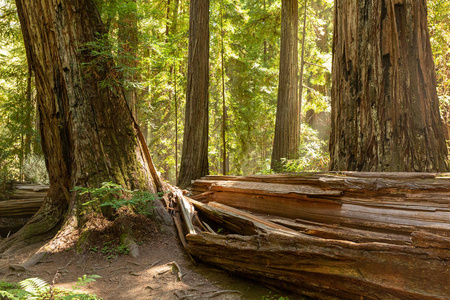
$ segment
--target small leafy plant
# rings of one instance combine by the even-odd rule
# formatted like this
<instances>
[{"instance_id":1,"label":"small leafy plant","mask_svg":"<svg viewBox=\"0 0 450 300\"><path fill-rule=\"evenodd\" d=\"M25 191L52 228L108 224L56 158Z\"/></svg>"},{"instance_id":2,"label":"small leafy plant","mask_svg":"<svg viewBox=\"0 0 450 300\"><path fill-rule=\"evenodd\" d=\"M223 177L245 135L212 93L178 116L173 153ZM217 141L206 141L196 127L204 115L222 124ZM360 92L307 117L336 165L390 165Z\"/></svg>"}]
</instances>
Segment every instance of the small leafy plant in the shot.
<instances>
[{"instance_id":1,"label":"small leafy plant","mask_svg":"<svg viewBox=\"0 0 450 300\"><path fill-rule=\"evenodd\" d=\"M107 259L113 259L117 257L119 255L128 255L130 251L130 249L125 245L121 244L116 247L112 246L112 241L108 241L103 243L103 246L100 251L103 254L107 255Z\"/></svg>"},{"instance_id":2,"label":"small leafy plant","mask_svg":"<svg viewBox=\"0 0 450 300\"><path fill-rule=\"evenodd\" d=\"M94 205L98 204L102 207L110 207L115 210L117 210L122 207L129 207L134 211L141 214L151 214L149 207L155 200L163 195L153 194L146 191L135 190L131 191L113 182L103 182L99 188L88 188L75 186L72 190L77 192L81 195L89 195L90 200L84 203L83 206Z\"/></svg>"}]
</instances>

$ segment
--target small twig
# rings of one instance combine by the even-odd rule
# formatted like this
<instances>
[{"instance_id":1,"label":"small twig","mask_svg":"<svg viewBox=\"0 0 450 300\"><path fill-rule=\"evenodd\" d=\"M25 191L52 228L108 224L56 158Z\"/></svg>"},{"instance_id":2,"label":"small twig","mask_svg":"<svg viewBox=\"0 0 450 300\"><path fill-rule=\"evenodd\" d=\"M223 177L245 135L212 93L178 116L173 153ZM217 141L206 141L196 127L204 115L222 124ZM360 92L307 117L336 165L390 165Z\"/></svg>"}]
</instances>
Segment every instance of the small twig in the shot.
<instances>
[{"instance_id":1,"label":"small twig","mask_svg":"<svg viewBox=\"0 0 450 300\"><path fill-rule=\"evenodd\" d=\"M54 289L55 285L59 280L61 277L61 273L57 270L52 280L50 287L50 299L54 299Z\"/></svg>"},{"instance_id":2,"label":"small twig","mask_svg":"<svg viewBox=\"0 0 450 300\"><path fill-rule=\"evenodd\" d=\"M93 270L91 271L95 271L108 268L112 266L113 265L107 265L109 266L100 267L96 267L90 268Z\"/></svg>"},{"instance_id":3,"label":"small twig","mask_svg":"<svg viewBox=\"0 0 450 300\"><path fill-rule=\"evenodd\" d=\"M74 259L70 260L64 267L61 267L57 268L58 271L64 269L72 263Z\"/></svg>"},{"instance_id":4,"label":"small twig","mask_svg":"<svg viewBox=\"0 0 450 300\"><path fill-rule=\"evenodd\" d=\"M202 222L206 228L207 228L210 233L217 235L217 234L206 222Z\"/></svg>"},{"instance_id":5,"label":"small twig","mask_svg":"<svg viewBox=\"0 0 450 300\"><path fill-rule=\"evenodd\" d=\"M126 267L119 267L119 268L112 270L111 271L111 272L115 272L119 271L123 269L129 269Z\"/></svg>"},{"instance_id":6,"label":"small twig","mask_svg":"<svg viewBox=\"0 0 450 300\"><path fill-rule=\"evenodd\" d=\"M179 298L179 300L183 300L188 299L191 297L196 296L196 294L189 294L185 295L183 297Z\"/></svg>"},{"instance_id":7,"label":"small twig","mask_svg":"<svg viewBox=\"0 0 450 300\"><path fill-rule=\"evenodd\" d=\"M155 278L160 275L162 275L170 271L172 269L164 269L166 270L162 270L156 273L153 277Z\"/></svg>"},{"instance_id":8,"label":"small twig","mask_svg":"<svg viewBox=\"0 0 450 300\"><path fill-rule=\"evenodd\" d=\"M225 293L233 293L242 295L242 292L235 290L221 290L217 291L208 296L208 298L212 298ZM207 293L209 293L208 291Z\"/></svg>"},{"instance_id":9,"label":"small twig","mask_svg":"<svg viewBox=\"0 0 450 300\"><path fill-rule=\"evenodd\" d=\"M163 259L159 260L150 265L149 268L151 268L157 264L163 261Z\"/></svg>"}]
</instances>

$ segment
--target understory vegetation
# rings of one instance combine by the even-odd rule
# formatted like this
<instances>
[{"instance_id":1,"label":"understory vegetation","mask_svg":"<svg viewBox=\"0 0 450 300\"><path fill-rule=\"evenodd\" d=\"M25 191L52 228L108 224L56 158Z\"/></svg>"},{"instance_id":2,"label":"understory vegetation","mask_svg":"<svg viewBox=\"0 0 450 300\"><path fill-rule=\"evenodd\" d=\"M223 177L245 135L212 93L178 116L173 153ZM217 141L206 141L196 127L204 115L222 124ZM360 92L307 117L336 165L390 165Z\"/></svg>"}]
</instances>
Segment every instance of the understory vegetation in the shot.
<instances>
[{"instance_id":1,"label":"understory vegetation","mask_svg":"<svg viewBox=\"0 0 450 300\"><path fill-rule=\"evenodd\" d=\"M84 275L78 279L78 282L72 286L72 290L66 290L54 287L55 284L59 277L58 272L54 278L52 283L50 284L39 278L28 278L18 283L0 282L0 299L5 300L84 300L100 300L102 299L93 294L80 293L78 289L88 283L94 281L101 276L95 275Z\"/></svg>"}]
</instances>

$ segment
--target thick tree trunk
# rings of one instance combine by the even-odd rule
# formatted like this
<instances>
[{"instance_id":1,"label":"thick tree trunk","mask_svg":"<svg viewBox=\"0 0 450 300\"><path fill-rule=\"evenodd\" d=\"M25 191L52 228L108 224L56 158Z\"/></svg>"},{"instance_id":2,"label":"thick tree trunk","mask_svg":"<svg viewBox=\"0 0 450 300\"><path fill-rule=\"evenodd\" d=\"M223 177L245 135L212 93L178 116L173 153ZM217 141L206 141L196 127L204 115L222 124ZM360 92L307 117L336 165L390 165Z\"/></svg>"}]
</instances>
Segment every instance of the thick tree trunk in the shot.
<instances>
[{"instance_id":1,"label":"thick tree trunk","mask_svg":"<svg viewBox=\"0 0 450 300\"><path fill-rule=\"evenodd\" d=\"M276 122L272 156L271 168L276 171L282 170L282 158L291 159L298 158L299 144L300 134L299 130L300 126L300 108L298 98L298 0L283 0L282 2L280 63L279 70L279 79Z\"/></svg>"},{"instance_id":2,"label":"thick tree trunk","mask_svg":"<svg viewBox=\"0 0 450 300\"><path fill-rule=\"evenodd\" d=\"M115 78L118 74L110 57L92 56L87 44L94 41L105 32L95 4L92 0L60 1L56 4L51 0L29 1L17 0L16 2L27 49L36 77L37 99L39 111L42 146L49 174L50 188L41 208L23 229L0 245L0 250L13 249L46 237L51 237L64 221L67 228L82 228L88 220L81 212L81 202L86 200L69 191L75 186L98 187L102 182L112 181L132 189L137 188L156 190L153 186L154 179L145 167L143 155L133 127L134 123L122 88L113 84L101 85L110 78Z\"/></svg>"},{"instance_id":3,"label":"thick tree trunk","mask_svg":"<svg viewBox=\"0 0 450 300\"><path fill-rule=\"evenodd\" d=\"M448 171L446 159L447 154L442 123L440 118L434 67L427 26L427 9L425 0L392 0L360 1L338 0L335 3L335 18L333 52L332 129L330 142L331 170L386 171Z\"/></svg>"},{"instance_id":4,"label":"thick tree trunk","mask_svg":"<svg viewBox=\"0 0 450 300\"><path fill-rule=\"evenodd\" d=\"M208 172L208 105L209 97L208 93L209 83L209 0L191 0L190 5L189 49L185 120L182 152L180 172L177 185L184 188L190 185L192 180L205 176Z\"/></svg>"}]
</instances>

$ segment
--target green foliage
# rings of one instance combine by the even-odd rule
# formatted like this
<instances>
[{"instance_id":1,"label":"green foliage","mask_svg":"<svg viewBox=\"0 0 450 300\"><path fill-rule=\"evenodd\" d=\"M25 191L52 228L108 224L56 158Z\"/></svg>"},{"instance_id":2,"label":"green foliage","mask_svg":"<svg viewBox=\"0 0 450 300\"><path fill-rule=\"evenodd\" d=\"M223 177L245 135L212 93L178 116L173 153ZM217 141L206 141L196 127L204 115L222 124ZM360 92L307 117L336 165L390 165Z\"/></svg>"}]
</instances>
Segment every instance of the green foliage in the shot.
<instances>
[{"instance_id":1,"label":"green foliage","mask_svg":"<svg viewBox=\"0 0 450 300\"><path fill-rule=\"evenodd\" d=\"M114 245L113 241L108 241L103 243L103 247L100 249L100 253L101 253L107 256L107 259L113 259L117 258L118 255L128 255L130 251L130 250L126 245L122 244ZM97 252L99 248L95 247L91 247L90 250L92 252Z\"/></svg>"},{"instance_id":2,"label":"green foliage","mask_svg":"<svg viewBox=\"0 0 450 300\"><path fill-rule=\"evenodd\" d=\"M9 179L20 180L24 180L23 166L24 160L32 153L39 154L41 151L39 145L39 139L35 129L35 106L34 87L33 82L28 80L29 72L21 31L14 1L8 0L4 0L0 6L0 169L7 169Z\"/></svg>"},{"instance_id":3,"label":"green foliage","mask_svg":"<svg viewBox=\"0 0 450 300\"><path fill-rule=\"evenodd\" d=\"M99 275L94 274L88 275L84 274L83 276L78 278L77 283L73 288L75 289L75 287L80 287L85 285L91 282L95 282L96 280L97 279L102 277Z\"/></svg>"},{"instance_id":4,"label":"green foliage","mask_svg":"<svg viewBox=\"0 0 450 300\"><path fill-rule=\"evenodd\" d=\"M9 299L12 300L17 300L24 299L24 297L29 294L28 293L20 289L20 287L15 283L4 282L0 282L0 299L5 300Z\"/></svg>"},{"instance_id":5,"label":"green foliage","mask_svg":"<svg viewBox=\"0 0 450 300\"><path fill-rule=\"evenodd\" d=\"M277 295L279 294L272 293L272 291L269 291L268 295L263 296L262 299L263 300L289 300L289 297L285 296ZM302 296L300 299L304 299Z\"/></svg>"},{"instance_id":6,"label":"green foliage","mask_svg":"<svg viewBox=\"0 0 450 300\"><path fill-rule=\"evenodd\" d=\"M427 0L428 14L428 22L429 26L431 47L434 55L434 60L436 68L437 84L437 90L440 103L440 110L445 123L450 124L450 2L447 0Z\"/></svg>"},{"instance_id":7,"label":"green foliage","mask_svg":"<svg viewBox=\"0 0 450 300\"><path fill-rule=\"evenodd\" d=\"M78 192L78 196L86 195L90 199L82 204L84 206L89 206L93 207L97 205L104 207L110 207L116 211L122 207L128 207L134 211L141 214L151 214L152 203L162 195L156 195L146 191L141 191L137 190L131 191L119 185L112 182L103 182L99 188L74 187L72 191Z\"/></svg>"},{"instance_id":8,"label":"green foliage","mask_svg":"<svg viewBox=\"0 0 450 300\"><path fill-rule=\"evenodd\" d=\"M12 176L10 175L9 170L6 166L2 166L4 167L0 167L0 200L6 200L13 192L13 184L11 180Z\"/></svg>"},{"instance_id":9,"label":"green foliage","mask_svg":"<svg viewBox=\"0 0 450 300\"><path fill-rule=\"evenodd\" d=\"M80 287L101 277L98 275L84 275L78 279L77 284L73 286L71 291L55 288L47 283L47 282L39 278L29 278L22 281L17 284L5 282L0 282L0 295L1 299L22 300L72 300L100 300L102 299L92 294L77 293L76 290Z\"/></svg>"},{"instance_id":10,"label":"green foliage","mask_svg":"<svg viewBox=\"0 0 450 300\"><path fill-rule=\"evenodd\" d=\"M290 159L292 160L282 159L282 172L287 172L291 173L300 172L316 172L325 171L328 169L329 159L329 155L327 151L327 143L318 137L318 132L314 130L306 124L302 124L302 132L300 148L300 155L299 159ZM270 174L274 172L270 168L270 160L267 160L266 168L261 171L261 174Z\"/></svg>"}]
</instances>

